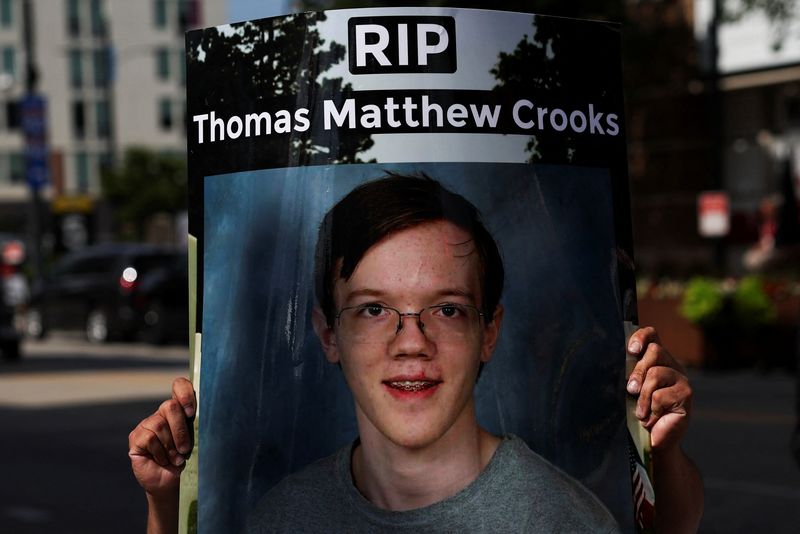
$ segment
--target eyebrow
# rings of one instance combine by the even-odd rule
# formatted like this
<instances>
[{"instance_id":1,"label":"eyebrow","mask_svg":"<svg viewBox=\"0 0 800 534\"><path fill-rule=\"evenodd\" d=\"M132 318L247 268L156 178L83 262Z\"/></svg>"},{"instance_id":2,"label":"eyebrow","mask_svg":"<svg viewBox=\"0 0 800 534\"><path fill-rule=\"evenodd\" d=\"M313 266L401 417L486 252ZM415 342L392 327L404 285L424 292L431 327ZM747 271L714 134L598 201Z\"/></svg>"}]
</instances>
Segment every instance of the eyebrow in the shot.
<instances>
[{"instance_id":1,"label":"eyebrow","mask_svg":"<svg viewBox=\"0 0 800 534\"><path fill-rule=\"evenodd\" d=\"M373 297L387 297L387 292L378 289L368 288L362 288L350 292L346 295L345 302L349 302L354 298L366 296ZM470 302L474 302L474 294L470 291L460 288L445 288L438 291L433 294L434 297L442 297L455 296L467 298Z\"/></svg>"}]
</instances>

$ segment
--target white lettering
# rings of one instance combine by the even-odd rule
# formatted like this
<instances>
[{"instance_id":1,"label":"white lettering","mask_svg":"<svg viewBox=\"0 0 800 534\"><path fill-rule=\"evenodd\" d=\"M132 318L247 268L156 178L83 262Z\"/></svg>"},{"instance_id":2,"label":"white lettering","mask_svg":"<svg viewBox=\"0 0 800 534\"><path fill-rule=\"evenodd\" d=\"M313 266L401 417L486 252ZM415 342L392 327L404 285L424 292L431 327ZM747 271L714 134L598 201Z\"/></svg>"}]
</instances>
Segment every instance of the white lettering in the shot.
<instances>
[{"instance_id":1,"label":"white lettering","mask_svg":"<svg viewBox=\"0 0 800 534\"><path fill-rule=\"evenodd\" d=\"M249 137L253 135L257 136L261 135L261 122L264 121L265 125L265 134L271 134L271 117L266 111L259 114L253 113L245 115L245 137ZM251 134L251 125L255 123L255 132Z\"/></svg>"},{"instance_id":2,"label":"white lettering","mask_svg":"<svg viewBox=\"0 0 800 534\"><path fill-rule=\"evenodd\" d=\"M596 132L602 135L606 134L605 133L600 123L603 113L595 113L593 105L589 103L589 113L590 133L594 134Z\"/></svg>"},{"instance_id":3,"label":"white lettering","mask_svg":"<svg viewBox=\"0 0 800 534\"><path fill-rule=\"evenodd\" d=\"M398 24L398 64L404 66L408 65L408 35L407 24Z\"/></svg>"},{"instance_id":4,"label":"white lettering","mask_svg":"<svg viewBox=\"0 0 800 534\"><path fill-rule=\"evenodd\" d=\"M448 108L447 112L447 116L448 122L452 125L456 127L462 127L466 125L466 121L462 120L468 116L468 111L466 107L460 104L453 104Z\"/></svg>"},{"instance_id":5,"label":"white lettering","mask_svg":"<svg viewBox=\"0 0 800 534\"><path fill-rule=\"evenodd\" d=\"M274 125L274 131L277 133L289 133L291 130L291 114L286 110L280 110L275 113L276 119Z\"/></svg>"},{"instance_id":6,"label":"white lettering","mask_svg":"<svg viewBox=\"0 0 800 534\"><path fill-rule=\"evenodd\" d=\"M362 111L362 115L360 119L361 126L365 128L381 128L381 112L379 106L372 104L368 104L361 107Z\"/></svg>"},{"instance_id":7,"label":"white lettering","mask_svg":"<svg viewBox=\"0 0 800 534\"><path fill-rule=\"evenodd\" d=\"M232 116L227 123L227 134L230 139L237 139L241 135L243 128L243 124L241 118L237 116Z\"/></svg>"},{"instance_id":8,"label":"white lettering","mask_svg":"<svg viewBox=\"0 0 800 534\"><path fill-rule=\"evenodd\" d=\"M428 55L436 54L444 51L448 47L449 39L446 29L442 26L437 24L418 24L417 29L418 53L418 65L427 65ZM428 45L427 34L433 34L438 35L438 41L434 44Z\"/></svg>"},{"instance_id":9,"label":"white lettering","mask_svg":"<svg viewBox=\"0 0 800 534\"><path fill-rule=\"evenodd\" d=\"M391 64L389 60L383 51L389 45L389 34L387 29L382 26L374 24L365 24L355 26L356 48L356 66L361 67L366 66L366 58L367 54L371 54L378 62L382 66L390 66ZM373 44L366 44L366 35L369 33L378 35L378 42Z\"/></svg>"},{"instance_id":10,"label":"white lettering","mask_svg":"<svg viewBox=\"0 0 800 534\"><path fill-rule=\"evenodd\" d=\"M550 123L553 128L558 131L562 131L566 129L568 121L566 113L562 109L557 108L552 110L550 116ZM556 119L557 116L560 119Z\"/></svg>"},{"instance_id":11,"label":"white lettering","mask_svg":"<svg viewBox=\"0 0 800 534\"><path fill-rule=\"evenodd\" d=\"M356 127L355 110L355 100L351 98L352 99L346 99L342 107L341 111L337 110L334 101L325 99L324 104L324 130L331 130L331 119L333 119L337 126L342 127L346 119L348 122L348 127L352 129Z\"/></svg>"},{"instance_id":12,"label":"white lettering","mask_svg":"<svg viewBox=\"0 0 800 534\"><path fill-rule=\"evenodd\" d=\"M527 99L523 99L516 102L513 108L512 113L513 119L516 124L521 128L525 129L529 129L535 126L535 123L532 121L522 121L519 115L520 109L524 107L531 109L533 108L533 103Z\"/></svg>"},{"instance_id":13,"label":"white lettering","mask_svg":"<svg viewBox=\"0 0 800 534\"><path fill-rule=\"evenodd\" d=\"M494 111L487 105L482 105L479 112L476 105L472 104L469 106L474 120L478 127L482 127L487 120L490 127L495 128L497 124L500 109L499 105L494 106Z\"/></svg>"},{"instance_id":14,"label":"white lettering","mask_svg":"<svg viewBox=\"0 0 800 534\"><path fill-rule=\"evenodd\" d=\"M214 110L210 113L211 132L210 141L213 142L217 139L216 135L217 127L219 130L219 139L224 140L225 129L225 125L224 121L220 118L216 118Z\"/></svg>"},{"instance_id":15,"label":"white lettering","mask_svg":"<svg viewBox=\"0 0 800 534\"><path fill-rule=\"evenodd\" d=\"M606 120L608 127L608 135L616 136L619 132L619 127L617 121L619 117L615 114L607 114Z\"/></svg>"},{"instance_id":16,"label":"white lettering","mask_svg":"<svg viewBox=\"0 0 800 534\"><path fill-rule=\"evenodd\" d=\"M430 114L433 110L436 114L436 127L443 127L443 110L441 106L437 104L429 104L429 97L426 95L422 95L422 105L421 109L422 117L422 126L426 128L430 126Z\"/></svg>"},{"instance_id":17,"label":"white lettering","mask_svg":"<svg viewBox=\"0 0 800 534\"><path fill-rule=\"evenodd\" d=\"M587 121L586 116L580 111L576 110L571 113L569 119L570 124L573 130L578 133L582 132L586 129ZM580 125L576 124L578 118L580 121Z\"/></svg>"},{"instance_id":18,"label":"white lettering","mask_svg":"<svg viewBox=\"0 0 800 534\"><path fill-rule=\"evenodd\" d=\"M309 112L308 108L300 108L295 111L294 118L296 123L294 129L296 131L300 132L304 132L308 130L310 126L310 122L307 117Z\"/></svg>"},{"instance_id":19,"label":"white lettering","mask_svg":"<svg viewBox=\"0 0 800 534\"><path fill-rule=\"evenodd\" d=\"M203 144L203 127L204 123L208 118L208 114L204 114L200 115L193 115L193 122L198 123L198 144Z\"/></svg>"}]
</instances>

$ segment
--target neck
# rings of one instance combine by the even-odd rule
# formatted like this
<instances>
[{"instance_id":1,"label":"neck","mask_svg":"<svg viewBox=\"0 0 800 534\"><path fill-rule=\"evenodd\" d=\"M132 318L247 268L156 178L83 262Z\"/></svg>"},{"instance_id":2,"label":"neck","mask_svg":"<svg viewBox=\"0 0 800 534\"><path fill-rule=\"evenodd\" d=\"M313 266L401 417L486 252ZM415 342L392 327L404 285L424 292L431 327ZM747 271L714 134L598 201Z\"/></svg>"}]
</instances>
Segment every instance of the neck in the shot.
<instances>
[{"instance_id":1,"label":"neck","mask_svg":"<svg viewBox=\"0 0 800 534\"><path fill-rule=\"evenodd\" d=\"M424 507L443 500L461 491L477 478L489 462L501 440L478 427L473 408L465 413L464 421L458 421L443 435L430 444L412 448L402 446L388 440L373 428L365 432L365 425L359 424L361 432L361 443L354 451L352 461L352 472L356 486L367 499L378 507L395 511L401 511Z\"/></svg>"}]
</instances>

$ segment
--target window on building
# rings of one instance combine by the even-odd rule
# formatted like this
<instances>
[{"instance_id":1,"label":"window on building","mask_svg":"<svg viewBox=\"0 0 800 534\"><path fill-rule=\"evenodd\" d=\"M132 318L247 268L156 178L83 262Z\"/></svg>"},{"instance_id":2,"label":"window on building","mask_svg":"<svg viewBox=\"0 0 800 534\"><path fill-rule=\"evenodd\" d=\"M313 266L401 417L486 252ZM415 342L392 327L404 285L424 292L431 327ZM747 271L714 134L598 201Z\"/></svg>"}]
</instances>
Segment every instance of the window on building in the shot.
<instances>
[{"instance_id":1,"label":"window on building","mask_svg":"<svg viewBox=\"0 0 800 534\"><path fill-rule=\"evenodd\" d=\"M98 167L102 173L112 169L112 164L113 160L110 152L103 152L98 155Z\"/></svg>"},{"instance_id":2,"label":"window on building","mask_svg":"<svg viewBox=\"0 0 800 534\"><path fill-rule=\"evenodd\" d=\"M81 151L76 153L75 158L75 171L77 188L78 192L84 193L88 192L90 179L89 158L88 153Z\"/></svg>"},{"instance_id":3,"label":"window on building","mask_svg":"<svg viewBox=\"0 0 800 534\"><path fill-rule=\"evenodd\" d=\"M186 85L186 62L184 54L182 50L178 54L179 76L180 82L182 85Z\"/></svg>"},{"instance_id":4,"label":"window on building","mask_svg":"<svg viewBox=\"0 0 800 534\"><path fill-rule=\"evenodd\" d=\"M167 25L167 4L166 0L154 0L154 23L155 27L160 28L165 28Z\"/></svg>"},{"instance_id":5,"label":"window on building","mask_svg":"<svg viewBox=\"0 0 800 534\"><path fill-rule=\"evenodd\" d=\"M0 0L0 26L7 28L12 27L13 23L13 15L12 0Z\"/></svg>"},{"instance_id":6,"label":"window on building","mask_svg":"<svg viewBox=\"0 0 800 534\"><path fill-rule=\"evenodd\" d=\"M72 127L74 136L78 139L84 139L86 131L85 108L83 101L75 101L72 105Z\"/></svg>"},{"instance_id":7,"label":"window on building","mask_svg":"<svg viewBox=\"0 0 800 534\"><path fill-rule=\"evenodd\" d=\"M170 65L169 50L166 48L157 48L156 51L156 72L158 79L165 80L169 79L170 73Z\"/></svg>"},{"instance_id":8,"label":"window on building","mask_svg":"<svg viewBox=\"0 0 800 534\"><path fill-rule=\"evenodd\" d=\"M68 34L72 36L78 36L80 33L80 5L79 0L67 0L67 26Z\"/></svg>"},{"instance_id":9,"label":"window on building","mask_svg":"<svg viewBox=\"0 0 800 534\"><path fill-rule=\"evenodd\" d=\"M200 16L200 6L198 0L178 0L178 12L179 28L180 32L184 32L189 29L195 28L201 25Z\"/></svg>"},{"instance_id":10,"label":"window on building","mask_svg":"<svg viewBox=\"0 0 800 534\"><path fill-rule=\"evenodd\" d=\"M69 71L70 83L73 88L79 88L83 85L82 66L82 55L80 50L76 49L69 50Z\"/></svg>"},{"instance_id":11,"label":"window on building","mask_svg":"<svg viewBox=\"0 0 800 534\"><path fill-rule=\"evenodd\" d=\"M21 183L25 182L25 166L23 153L13 152L10 155L10 179L12 183Z\"/></svg>"},{"instance_id":12,"label":"window on building","mask_svg":"<svg viewBox=\"0 0 800 534\"><path fill-rule=\"evenodd\" d=\"M2 72L6 73L12 76L12 77L16 77L16 59L15 48L10 46L2 48Z\"/></svg>"},{"instance_id":13,"label":"window on building","mask_svg":"<svg viewBox=\"0 0 800 534\"><path fill-rule=\"evenodd\" d=\"M169 98L163 98L159 101L158 114L158 119L160 128L166 131L172 129L173 125L172 103Z\"/></svg>"},{"instance_id":14,"label":"window on building","mask_svg":"<svg viewBox=\"0 0 800 534\"><path fill-rule=\"evenodd\" d=\"M19 104L17 100L10 100L5 102L5 126L10 130L21 128L20 120L21 122Z\"/></svg>"},{"instance_id":15,"label":"window on building","mask_svg":"<svg viewBox=\"0 0 800 534\"><path fill-rule=\"evenodd\" d=\"M107 86L109 82L109 60L110 62L109 51L107 48L102 48L93 50L93 63L94 81L95 87L101 88Z\"/></svg>"},{"instance_id":16,"label":"window on building","mask_svg":"<svg viewBox=\"0 0 800 534\"><path fill-rule=\"evenodd\" d=\"M109 105L107 100L97 100L95 107L96 130L98 138L108 138L110 134L110 122Z\"/></svg>"},{"instance_id":17,"label":"window on building","mask_svg":"<svg viewBox=\"0 0 800 534\"><path fill-rule=\"evenodd\" d=\"M102 0L91 0L91 31L93 36L102 37L106 35L106 22L105 15L103 11L103 4Z\"/></svg>"}]
</instances>

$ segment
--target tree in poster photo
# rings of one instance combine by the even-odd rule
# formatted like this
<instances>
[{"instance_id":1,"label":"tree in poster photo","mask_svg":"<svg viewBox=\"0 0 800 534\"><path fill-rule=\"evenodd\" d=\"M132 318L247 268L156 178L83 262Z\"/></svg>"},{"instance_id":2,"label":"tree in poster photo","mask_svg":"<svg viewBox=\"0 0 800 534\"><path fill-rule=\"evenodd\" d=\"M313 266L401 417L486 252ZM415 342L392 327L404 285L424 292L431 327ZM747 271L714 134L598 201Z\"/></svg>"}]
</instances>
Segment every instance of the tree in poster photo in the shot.
<instances>
[{"instance_id":1,"label":"tree in poster photo","mask_svg":"<svg viewBox=\"0 0 800 534\"><path fill-rule=\"evenodd\" d=\"M327 42L321 38L315 26L326 19L325 13L305 13L290 16L244 22L225 27L200 30L187 33L187 81L193 88L189 95L202 95L187 103L191 114L213 112L221 118L248 113L313 107L312 103L333 95L347 98L352 89L338 78L319 77L345 58L345 46L335 42ZM246 161L248 168L265 168L326 163L359 163L358 154L370 148L373 143L369 135L363 133L332 138L330 133L314 131L314 145L311 135L273 133L257 137L258 150L253 152L253 143L227 139L221 142L207 143L191 155L194 167L204 169L206 176L237 169ZM197 127L189 117L188 128ZM323 151L316 146L321 143L327 148ZM314 118L309 116L311 124L316 126Z\"/></svg>"},{"instance_id":2,"label":"tree in poster photo","mask_svg":"<svg viewBox=\"0 0 800 534\"><path fill-rule=\"evenodd\" d=\"M494 91L511 95L528 94L536 107L530 118L536 123L526 147L531 164L542 161L592 165L609 158L608 150L614 146L603 142L603 135L589 135L572 131L568 128L562 131L546 125L552 118L551 102L557 102L554 96L562 97L565 88L570 88L570 96L576 105L576 110L583 114L584 131L606 134L607 118L600 110L622 110L622 102L615 100L621 93L621 68L607 60L620 55L620 51L601 46L592 46L592 36L599 31L617 32L612 24L605 27L595 24L586 25L585 21L568 21L546 17L535 17L530 34L525 36L511 53L501 52L492 73L498 81ZM619 128L625 128L620 119Z\"/></svg>"}]
</instances>

